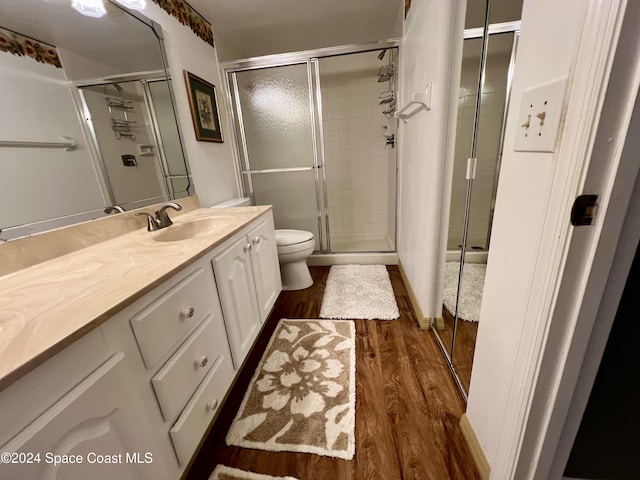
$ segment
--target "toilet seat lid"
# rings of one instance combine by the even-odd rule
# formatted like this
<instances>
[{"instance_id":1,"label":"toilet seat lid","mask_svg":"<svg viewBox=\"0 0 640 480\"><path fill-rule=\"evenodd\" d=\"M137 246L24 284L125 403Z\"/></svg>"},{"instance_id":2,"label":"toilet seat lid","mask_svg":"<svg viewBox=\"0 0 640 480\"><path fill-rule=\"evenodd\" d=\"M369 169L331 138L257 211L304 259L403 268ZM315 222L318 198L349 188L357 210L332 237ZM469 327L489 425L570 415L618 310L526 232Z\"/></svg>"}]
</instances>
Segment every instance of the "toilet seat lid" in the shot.
<instances>
[{"instance_id":1,"label":"toilet seat lid","mask_svg":"<svg viewBox=\"0 0 640 480\"><path fill-rule=\"evenodd\" d=\"M278 247L283 246L292 245L305 242L313 239L314 237L312 233L307 231L296 230L290 229L279 229L275 230L276 244Z\"/></svg>"}]
</instances>

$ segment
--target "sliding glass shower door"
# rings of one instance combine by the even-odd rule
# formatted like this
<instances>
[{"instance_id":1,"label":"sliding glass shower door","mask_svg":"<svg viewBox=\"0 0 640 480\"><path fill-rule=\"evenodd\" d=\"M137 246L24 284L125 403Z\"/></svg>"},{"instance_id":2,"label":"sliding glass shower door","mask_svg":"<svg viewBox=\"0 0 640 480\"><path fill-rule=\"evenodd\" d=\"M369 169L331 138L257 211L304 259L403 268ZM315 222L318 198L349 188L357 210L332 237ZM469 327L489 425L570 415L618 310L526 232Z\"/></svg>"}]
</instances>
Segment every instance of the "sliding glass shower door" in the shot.
<instances>
[{"instance_id":1,"label":"sliding glass shower door","mask_svg":"<svg viewBox=\"0 0 640 480\"><path fill-rule=\"evenodd\" d=\"M250 195L256 204L272 204L276 228L298 229L312 232L316 240L316 249L322 249L321 220L318 208L320 192L317 187L318 163L313 111L310 101L311 87L307 63L234 72L230 77L231 87L235 101L234 110L237 122L237 133L241 143L242 164L241 169L245 191Z\"/></svg>"},{"instance_id":2,"label":"sliding glass shower door","mask_svg":"<svg viewBox=\"0 0 640 480\"><path fill-rule=\"evenodd\" d=\"M323 253L372 252L395 252L396 184L395 136L398 121L394 118L396 91L395 64L397 57L397 47L361 52L310 57L301 62L271 66L278 61L269 57L270 66L252 65L253 61L241 62L242 68L227 69L237 136L240 144L240 168L245 192L258 204L273 204L276 228L308 230L315 235L316 250Z\"/></svg>"}]
</instances>

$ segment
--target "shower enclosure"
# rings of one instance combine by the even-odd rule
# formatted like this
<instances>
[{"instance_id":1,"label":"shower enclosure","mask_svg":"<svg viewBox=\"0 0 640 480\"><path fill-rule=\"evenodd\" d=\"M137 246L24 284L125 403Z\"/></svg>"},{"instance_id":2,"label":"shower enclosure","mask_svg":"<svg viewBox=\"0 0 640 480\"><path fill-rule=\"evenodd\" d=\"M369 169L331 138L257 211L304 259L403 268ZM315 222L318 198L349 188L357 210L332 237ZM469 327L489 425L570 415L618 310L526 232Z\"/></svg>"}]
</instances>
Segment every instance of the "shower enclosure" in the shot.
<instances>
[{"instance_id":1,"label":"shower enclosure","mask_svg":"<svg viewBox=\"0 0 640 480\"><path fill-rule=\"evenodd\" d=\"M443 323L436 335L464 396L469 388L491 231L502 152L505 114L507 110L513 66L520 26L520 21L501 21L519 19L521 3L514 2L510 12L490 12L488 0L483 14L485 22L482 28L470 28L468 15L464 38L453 171L451 193L444 287ZM478 10L478 2L473 6Z\"/></svg>"},{"instance_id":2,"label":"shower enclosure","mask_svg":"<svg viewBox=\"0 0 640 480\"><path fill-rule=\"evenodd\" d=\"M84 117L95 147L96 155L100 160L96 166L108 203L130 209L161 202L168 198L178 198L192 194L191 182L182 150L178 128L174 113L170 90L167 79L151 72L144 76L123 77L117 79L107 78L77 82Z\"/></svg>"},{"instance_id":3,"label":"shower enclosure","mask_svg":"<svg viewBox=\"0 0 640 480\"><path fill-rule=\"evenodd\" d=\"M317 253L367 252L395 252L396 177L395 134L398 121L392 116L395 110L397 46L395 42L380 42L366 47L333 48L295 54L285 54L225 64L239 148L240 169L244 191L257 204L273 204L276 228L308 230L315 235Z\"/></svg>"}]
</instances>

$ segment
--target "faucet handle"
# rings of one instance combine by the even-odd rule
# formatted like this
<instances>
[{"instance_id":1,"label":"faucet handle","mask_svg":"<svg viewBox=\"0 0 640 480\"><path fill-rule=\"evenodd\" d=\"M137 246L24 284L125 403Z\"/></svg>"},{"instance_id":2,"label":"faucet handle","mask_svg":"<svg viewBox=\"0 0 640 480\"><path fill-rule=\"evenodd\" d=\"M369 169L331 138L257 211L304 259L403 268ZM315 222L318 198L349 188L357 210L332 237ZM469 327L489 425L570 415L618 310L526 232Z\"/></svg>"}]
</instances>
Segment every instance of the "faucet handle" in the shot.
<instances>
[{"instance_id":1,"label":"faucet handle","mask_svg":"<svg viewBox=\"0 0 640 480\"><path fill-rule=\"evenodd\" d=\"M157 220L159 223L159 228L164 228L169 226L173 224L167 212L166 213L167 208L171 208L177 211L182 210L182 206L177 203L173 202L168 202L163 205L160 208L156 213Z\"/></svg>"},{"instance_id":2,"label":"faucet handle","mask_svg":"<svg viewBox=\"0 0 640 480\"><path fill-rule=\"evenodd\" d=\"M136 216L146 216L147 222L147 231L151 232L159 230L161 228L160 224L153 215L150 214L145 212L138 212L140 213L135 213Z\"/></svg>"}]
</instances>

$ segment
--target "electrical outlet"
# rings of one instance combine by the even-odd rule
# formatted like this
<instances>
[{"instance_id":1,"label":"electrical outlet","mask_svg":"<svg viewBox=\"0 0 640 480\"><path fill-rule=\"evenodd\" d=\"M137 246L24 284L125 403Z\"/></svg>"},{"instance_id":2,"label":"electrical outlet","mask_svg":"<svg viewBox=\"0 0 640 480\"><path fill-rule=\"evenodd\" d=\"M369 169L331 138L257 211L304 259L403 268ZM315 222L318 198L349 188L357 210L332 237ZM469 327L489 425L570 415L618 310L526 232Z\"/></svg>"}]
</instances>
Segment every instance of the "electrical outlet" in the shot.
<instances>
[{"instance_id":1,"label":"electrical outlet","mask_svg":"<svg viewBox=\"0 0 640 480\"><path fill-rule=\"evenodd\" d=\"M566 78L534 88L523 93L521 99L520 113L518 119L516 138L514 147L514 151L545 152L553 152L560 122Z\"/></svg>"}]
</instances>

